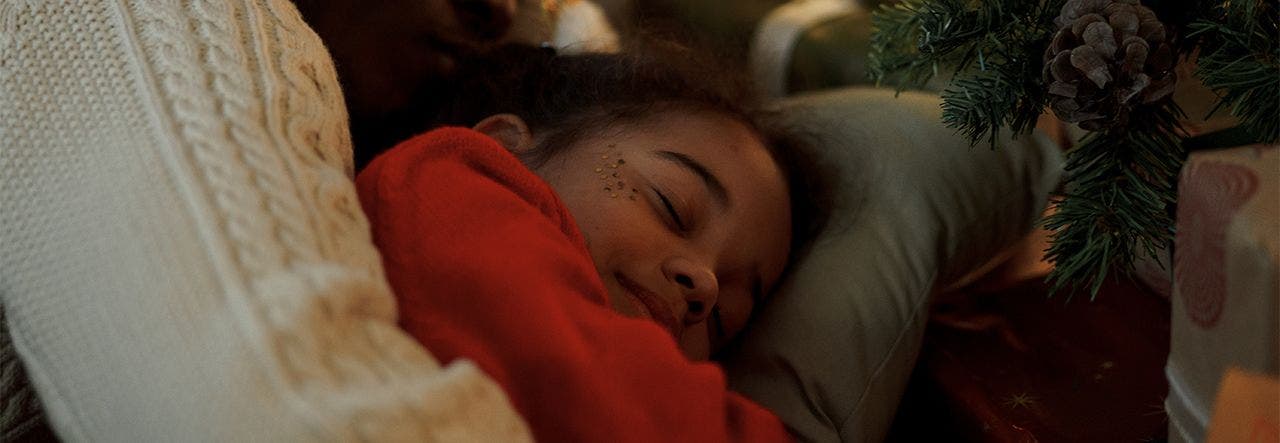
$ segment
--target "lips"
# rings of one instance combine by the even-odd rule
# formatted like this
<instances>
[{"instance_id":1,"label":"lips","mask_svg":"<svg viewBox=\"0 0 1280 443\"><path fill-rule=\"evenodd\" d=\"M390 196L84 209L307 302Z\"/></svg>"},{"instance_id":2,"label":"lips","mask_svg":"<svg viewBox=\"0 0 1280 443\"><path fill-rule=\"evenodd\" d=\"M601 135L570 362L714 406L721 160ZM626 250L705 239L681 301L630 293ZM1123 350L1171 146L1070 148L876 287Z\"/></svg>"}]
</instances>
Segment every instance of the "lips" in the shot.
<instances>
[{"instance_id":1,"label":"lips","mask_svg":"<svg viewBox=\"0 0 1280 443\"><path fill-rule=\"evenodd\" d=\"M680 325L677 321L672 311L660 296L644 288L621 274L617 274L616 279L627 293L642 305L642 314L647 314L654 321L665 328L675 337L680 337Z\"/></svg>"}]
</instances>

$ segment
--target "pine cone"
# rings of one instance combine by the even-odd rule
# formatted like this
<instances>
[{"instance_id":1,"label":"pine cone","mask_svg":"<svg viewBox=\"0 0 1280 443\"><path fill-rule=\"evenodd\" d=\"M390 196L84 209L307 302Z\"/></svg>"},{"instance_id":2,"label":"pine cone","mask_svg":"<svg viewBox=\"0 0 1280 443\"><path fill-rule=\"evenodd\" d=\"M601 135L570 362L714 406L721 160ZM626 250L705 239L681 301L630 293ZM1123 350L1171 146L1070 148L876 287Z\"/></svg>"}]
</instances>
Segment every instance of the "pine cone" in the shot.
<instances>
[{"instance_id":1,"label":"pine cone","mask_svg":"<svg viewBox=\"0 0 1280 443\"><path fill-rule=\"evenodd\" d=\"M1129 112L1135 105L1154 102L1168 96L1173 90L1176 78L1172 70L1176 55L1167 40L1166 30L1152 10L1139 4L1139 0L1068 0L1055 20L1058 30L1045 54L1044 76L1050 98L1050 106L1060 120L1079 124L1082 128L1094 131L1127 123Z\"/></svg>"}]
</instances>

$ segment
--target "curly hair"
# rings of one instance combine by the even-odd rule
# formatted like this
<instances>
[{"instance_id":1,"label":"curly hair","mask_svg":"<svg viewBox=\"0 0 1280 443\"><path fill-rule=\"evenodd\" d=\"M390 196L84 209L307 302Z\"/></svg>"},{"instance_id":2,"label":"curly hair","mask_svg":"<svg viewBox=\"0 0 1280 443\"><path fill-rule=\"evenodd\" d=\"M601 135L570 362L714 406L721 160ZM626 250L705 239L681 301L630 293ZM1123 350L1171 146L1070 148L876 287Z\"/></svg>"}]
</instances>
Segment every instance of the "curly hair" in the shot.
<instances>
[{"instance_id":1,"label":"curly hair","mask_svg":"<svg viewBox=\"0 0 1280 443\"><path fill-rule=\"evenodd\" d=\"M432 97L433 110L420 109L415 122L396 135L402 139L435 126L471 126L492 114L511 113L524 119L539 142L531 155L521 159L532 166L539 165L584 137L672 110L716 113L739 121L758 135L785 176L791 203L792 235L791 258L803 253L825 224L830 211L828 174L815 160L805 136L783 124L777 113L766 108L750 82L739 70L727 68L712 55L672 41L645 39L619 53L601 54L561 55L550 49L519 45L501 46L462 62L456 83L445 96Z\"/></svg>"}]
</instances>

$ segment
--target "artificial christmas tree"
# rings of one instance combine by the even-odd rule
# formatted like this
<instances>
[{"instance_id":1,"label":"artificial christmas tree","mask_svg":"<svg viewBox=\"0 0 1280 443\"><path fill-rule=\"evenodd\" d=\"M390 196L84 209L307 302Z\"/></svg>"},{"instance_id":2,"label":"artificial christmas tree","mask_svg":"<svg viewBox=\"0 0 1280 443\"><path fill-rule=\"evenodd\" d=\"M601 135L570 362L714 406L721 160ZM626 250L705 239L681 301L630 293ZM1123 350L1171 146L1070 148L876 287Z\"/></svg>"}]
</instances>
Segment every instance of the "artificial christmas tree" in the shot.
<instances>
[{"instance_id":1,"label":"artificial christmas tree","mask_svg":"<svg viewBox=\"0 0 1280 443\"><path fill-rule=\"evenodd\" d=\"M1089 133L1068 151L1065 192L1044 225L1053 232L1047 257L1055 265L1050 275L1055 292L1073 282L1095 294L1108 275L1131 275L1135 261L1170 246L1174 232L1173 206L1177 198L1175 180L1186 156L1188 134L1181 125L1182 109L1171 99L1177 63L1198 59L1197 78L1220 97L1217 108L1228 109L1241 123L1230 138L1231 145L1280 142L1280 27L1276 0L1214 1L1128 0L903 0L882 6L873 18L871 69L874 79L904 89L919 88L937 76L953 76L943 94L943 121L975 142L996 140L1000 130L1028 133L1047 106L1061 120L1077 124Z\"/></svg>"}]
</instances>

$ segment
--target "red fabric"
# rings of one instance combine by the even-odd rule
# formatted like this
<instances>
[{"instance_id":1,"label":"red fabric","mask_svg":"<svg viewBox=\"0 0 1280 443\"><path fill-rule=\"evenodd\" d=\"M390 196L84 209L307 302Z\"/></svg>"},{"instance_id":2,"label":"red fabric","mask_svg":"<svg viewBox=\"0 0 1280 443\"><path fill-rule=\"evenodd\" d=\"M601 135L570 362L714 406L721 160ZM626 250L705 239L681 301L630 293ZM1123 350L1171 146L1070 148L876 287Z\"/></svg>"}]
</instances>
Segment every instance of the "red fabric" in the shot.
<instances>
[{"instance_id":1,"label":"red fabric","mask_svg":"<svg viewBox=\"0 0 1280 443\"><path fill-rule=\"evenodd\" d=\"M607 307L607 296L576 225L552 189L492 139L469 129L443 128L415 137L374 160L357 178L361 202L371 222L374 241L381 250L386 273L398 299L402 326L444 363L459 358L469 358L497 381L529 424L538 441L784 441L790 439L779 420L769 411L727 390L722 371L713 364L688 362L670 336L653 322L622 317Z\"/></svg>"},{"instance_id":2,"label":"red fabric","mask_svg":"<svg viewBox=\"0 0 1280 443\"><path fill-rule=\"evenodd\" d=\"M1065 303L1065 295L1085 288L1068 288L1048 299L1049 284L1040 276L991 291L964 289L956 293L942 294L933 306L916 365L886 442L933 442L1046 443L1166 441L1169 424L1162 405L1169 386L1164 372L1170 349L1170 300L1150 292L1134 280L1108 279L1092 302L1078 292L1073 300Z\"/></svg>"}]
</instances>

